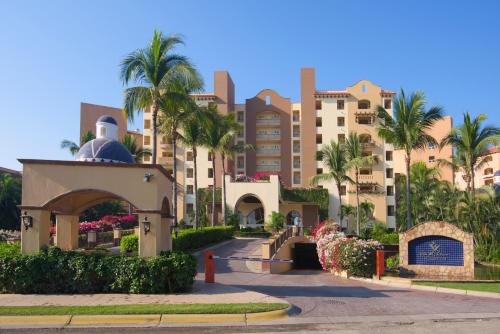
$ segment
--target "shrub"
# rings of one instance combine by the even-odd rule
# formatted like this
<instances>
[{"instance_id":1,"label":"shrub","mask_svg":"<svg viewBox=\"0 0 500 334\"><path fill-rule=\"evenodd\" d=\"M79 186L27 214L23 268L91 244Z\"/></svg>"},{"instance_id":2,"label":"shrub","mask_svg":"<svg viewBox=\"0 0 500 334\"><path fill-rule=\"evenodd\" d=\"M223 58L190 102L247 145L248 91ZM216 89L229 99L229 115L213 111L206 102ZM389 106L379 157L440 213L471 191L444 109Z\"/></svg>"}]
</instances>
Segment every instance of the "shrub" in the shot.
<instances>
[{"instance_id":1,"label":"shrub","mask_svg":"<svg viewBox=\"0 0 500 334\"><path fill-rule=\"evenodd\" d=\"M0 257L2 256L15 255L20 253L20 242L18 242L11 244L0 242Z\"/></svg>"},{"instance_id":2,"label":"shrub","mask_svg":"<svg viewBox=\"0 0 500 334\"><path fill-rule=\"evenodd\" d=\"M398 244L399 242L399 234L395 233L388 233L383 235L378 238L373 238L378 241L382 244L390 245L391 244Z\"/></svg>"},{"instance_id":3,"label":"shrub","mask_svg":"<svg viewBox=\"0 0 500 334\"><path fill-rule=\"evenodd\" d=\"M235 230L234 226L218 226L214 227L209 227L197 230L191 229L180 230L172 239L173 245L173 249L176 251L190 251L204 247L211 244L230 239L232 238Z\"/></svg>"},{"instance_id":4,"label":"shrub","mask_svg":"<svg viewBox=\"0 0 500 334\"><path fill-rule=\"evenodd\" d=\"M99 253L86 254L81 252L63 251L58 248L50 248L33 255L12 255L0 256L0 292L7 293L41 293L45 294L64 293L168 293L188 291L192 286L196 272L196 259L190 254L170 252L164 252L159 256L147 258L133 257L126 257L114 255L107 256Z\"/></svg>"},{"instance_id":5,"label":"shrub","mask_svg":"<svg viewBox=\"0 0 500 334\"><path fill-rule=\"evenodd\" d=\"M269 217L269 218L265 223L265 229L268 231L276 233L277 232L281 229L283 228L285 221L285 216L282 214L278 212L273 211Z\"/></svg>"},{"instance_id":6,"label":"shrub","mask_svg":"<svg viewBox=\"0 0 500 334\"><path fill-rule=\"evenodd\" d=\"M386 259L385 261L386 267L390 270L395 270L399 269L399 254L397 254Z\"/></svg>"},{"instance_id":7,"label":"shrub","mask_svg":"<svg viewBox=\"0 0 500 334\"><path fill-rule=\"evenodd\" d=\"M120 243L120 249L121 253L123 253L138 252L139 246L139 239L137 235L126 235L121 238Z\"/></svg>"}]
</instances>

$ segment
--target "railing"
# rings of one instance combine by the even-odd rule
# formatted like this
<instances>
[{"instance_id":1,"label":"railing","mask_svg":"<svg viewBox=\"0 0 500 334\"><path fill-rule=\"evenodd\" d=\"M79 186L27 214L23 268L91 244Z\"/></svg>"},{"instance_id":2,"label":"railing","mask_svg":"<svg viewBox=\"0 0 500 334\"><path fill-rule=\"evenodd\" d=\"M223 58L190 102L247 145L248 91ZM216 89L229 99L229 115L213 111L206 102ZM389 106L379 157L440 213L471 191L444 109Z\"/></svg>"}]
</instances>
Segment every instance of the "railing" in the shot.
<instances>
[{"instance_id":1,"label":"railing","mask_svg":"<svg viewBox=\"0 0 500 334\"><path fill-rule=\"evenodd\" d=\"M261 118L256 120L256 124L280 124L280 118Z\"/></svg>"},{"instance_id":2,"label":"railing","mask_svg":"<svg viewBox=\"0 0 500 334\"><path fill-rule=\"evenodd\" d=\"M259 147L256 151L256 154L274 154L279 155L281 153L280 149L259 149Z\"/></svg>"},{"instance_id":3,"label":"railing","mask_svg":"<svg viewBox=\"0 0 500 334\"><path fill-rule=\"evenodd\" d=\"M375 145L375 142L371 141L366 141L368 142L361 142L361 146L364 148L371 148L375 147L376 143Z\"/></svg>"},{"instance_id":4,"label":"railing","mask_svg":"<svg viewBox=\"0 0 500 334\"><path fill-rule=\"evenodd\" d=\"M280 171L281 169L282 168L278 165L257 165L256 168L257 171Z\"/></svg>"},{"instance_id":5,"label":"railing","mask_svg":"<svg viewBox=\"0 0 500 334\"><path fill-rule=\"evenodd\" d=\"M279 139L281 138L281 134L257 134L256 137L256 139Z\"/></svg>"},{"instance_id":6,"label":"railing","mask_svg":"<svg viewBox=\"0 0 500 334\"><path fill-rule=\"evenodd\" d=\"M271 241L269 241L269 249L270 247L269 253L269 257L271 260L285 242L288 239L293 236L293 227L287 227L285 230L281 231L275 239Z\"/></svg>"}]
</instances>

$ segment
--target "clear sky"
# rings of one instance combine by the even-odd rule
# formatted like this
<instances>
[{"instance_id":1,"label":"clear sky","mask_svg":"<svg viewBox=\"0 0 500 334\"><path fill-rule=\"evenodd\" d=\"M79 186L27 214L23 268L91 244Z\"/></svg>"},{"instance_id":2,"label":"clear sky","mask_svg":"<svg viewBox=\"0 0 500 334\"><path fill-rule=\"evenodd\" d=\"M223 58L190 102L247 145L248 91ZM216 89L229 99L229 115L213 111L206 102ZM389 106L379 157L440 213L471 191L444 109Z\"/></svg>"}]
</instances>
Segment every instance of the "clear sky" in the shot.
<instances>
[{"instance_id":1,"label":"clear sky","mask_svg":"<svg viewBox=\"0 0 500 334\"><path fill-rule=\"evenodd\" d=\"M500 1L403 1L399 0L389 1L281 1L273 0L251 1L184 1L103 1L44 1L0 0L0 144L0 166L21 169L18 158L71 159L70 154L58 148L62 139L78 141L80 101L121 107L123 86L119 79L118 65L125 54L137 48L146 46L155 28L167 33L184 34L186 45L178 51L189 56L205 78L207 91L212 91L213 70L229 70L235 83L237 103L253 96L263 88L272 88L297 103L299 99L299 72L301 67L316 67L318 89L342 89L360 79L368 79L386 89L424 90L431 104L440 104L460 125L462 112L487 113L490 123L500 125L499 91L500 67Z\"/></svg>"}]
</instances>

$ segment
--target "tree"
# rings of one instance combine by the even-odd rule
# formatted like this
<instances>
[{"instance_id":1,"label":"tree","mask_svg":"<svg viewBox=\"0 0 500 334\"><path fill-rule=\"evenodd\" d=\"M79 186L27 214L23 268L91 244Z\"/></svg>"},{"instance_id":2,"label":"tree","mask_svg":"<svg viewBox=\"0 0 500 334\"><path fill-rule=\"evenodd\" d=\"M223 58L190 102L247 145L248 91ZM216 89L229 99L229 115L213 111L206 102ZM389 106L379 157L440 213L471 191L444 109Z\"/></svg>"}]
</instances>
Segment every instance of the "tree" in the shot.
<instances>
[{"instance_id":1,"label":"tree","mask_svg":"<svg viewBox=\"0 0 500 334\"><path fill-rule=\"evenodd\" d=\"M343 217L341 208L342 206L342 196L341 187L342 183L348 181L353 182L351 178L347 175L349 167L347 160L347 156L345 146L332 140L330 144L324 145L321 150L322 154L323 162L328 171L329 172L316 175L312 177L311 182L312 185L316 185L321 182L325 182L333 180L335 182L339 196L339 209L338 211L340 219L340 224L342 224L342 219Z\"/></svg>"},{"instance_id":2,"label":"tree","mask_svg":"<svg viewBox=\"0 0 500 334\"><path fill-rule=\"evenodd\" d=\"M426 111L425 108L426 101L424 93L418 91L413 93L408 98L402 88L400 94L394 99L394 117L391 116L384 107L379 105L377 108L378 116L381 121L378 126L378 135L387 142L393 145L395 149L400 149L405 151L406 173L407 220L408 228L411 228L412 224L410 193L410 175L411 155L412 151L426 148L430 144L437 145L436 139L426 133L433 125L438 120L442 118L443 112L442 107L434 106Z\"/></svg>"},{"instance_id":3,"label":"tree","mask_svg":"<svg viewBox=\"0 0 500 334\"><path fill-rule=\"evenodd\" d=\"M283 227L285 223L285 216L281 213L273 211L266 222L265 223L265 229L268 231L275 233L279 232Z\"/></svg>"},{"instance_id":4,"label":"tree","mask_svg":"<svg viewBox=\"0 0 500 334\"><path fill-rule=\"evenodd\" d=\"M452 129L451 133L446 136L440 143L441 147L451 144L460 154L460 157L464 163L466 172L470 173L471 190L472 196L475 196L475 170L481 166L485 161L487 150L491 144L498 142L500 132L499 128L491 126L483 126L484 121L488 118L483 113L473 119L467 111L463 116L463 125L457 128Z\"/></svg>"},{"instance_id":5,"label":"tree","mask_svg":"<svg viewBox=\"0 0 500 334\"><path fill-rule=\"evenodd\" d=\"M216 153L221 153L223 145L233 137L234 133L234 114L220 115L217 111L216 107L210 107L207 111L207 120L203 137L203 145L208 149L212 159L213 182L212 195L212 212L211 225L215 226L215 195L217 182L215 173L216 161ZM222 163L223 167L224 163Z\"/></svg>"},{"instance_id":6,"label":"tree","mask_svg":"<svg viewBox=\"0 0 500 334\"><path fill-rule=\"evenodd\" d=\"M342 216L344 217L355 216L357 219L357 211L355 207L349 204L345 204L347 205L342 205L341 209L342 211ZM359 214L359 211L358 212ZM359 236L359 233L358 234Z\"/></svg>"},{"instance_id":7,"label":"tree","mask_svg":"<svg viewBox=\"0 0 500 334\"><path fill-rule=\"evenodd\" d=\"M219 150L221 155L223 174L223 202L222 207L224 220L224 224L226 224L227 217L226 182L225 176L227 172L226 164L226 160L230 159L233 160L236 153L243 153L248 150L254 150L254 146L250 144L239 144L235 142L235 134L241 129L241 125L237 123L234 116L236 114L228 114L226 128L228 132L228 135L223 137Z\"/></svg>"},{"instance_id":8,"label":"tree","mask_svg":"<svg viewBox=\"0 0 500 334\"><path fill-rule=\"evenodd\" d=\"M199 213L198 188L197 161L198 146L202 146L203 142L204 126L206 121L206 117L204 112L196 112L191 114L183 123L182 131L182 135L179 136L179 140L186 146L192 150L193 157L194 171L194 192L195 200L194 223L194 229L198 228L199 224ZM204 109L199 109L201 111Z\"/></svg>"},{"instance_id":9,"label":"tree","mask_svg":"<svg viewBox=\"0 0 500 334\"><path fill-rule=\"evenodd\" d=\"M61 143L60 147L62 148L60 149L68 149L71 154L71 155L75 156L78 151L79 151L80 147L79 145L72 141L64 139ZM86 143L94 139L95 139L95 137L91 130L89 130L83 134L80 145L82 146Z\"/></svg>"},{"instance_id":10,"label":"tree","mask_svg":"<svg viewBox=\"0 0 500 334\"><path fill-rule=\"evenodd\" d=\"M20 211L17 206L17 205L21 204L21 180L6 173L0 174L0 229L19 230L20 226Z\"/></svg>"},{"instance_id":11,"label":"tree","mask_svg":"<svg viewBox=\"0 0 500 334\"><path fill-rule=\"evenodd\" d=\"M356 231L358 236L360 233L360 218L359 183L359 176L360 168L371 167L375 163L379 161L375 155L365 155L363 151L363 145L367 143L366 137L362 137L358 136L355 132L350 132L348 138L346 141L345 146L348 162L349 167L354 170L355 176L354 180L356 191Z\"/></svg>"},{"instance_id":12,"label":"tree","mask_svg":"<svg viewBox=\"0 0 500 334\"><path fill-rule=\"evenodd\" d=\"M136 140L132 135L128 134L126 134L122 140L122 143L127 149L130 152L136 163L141 163L143 160L144 156L150 156L151 154L151 150L147 148L138 148L138 146Z\"/></svg>"},{"instance_id":13,"label":"tree","mask_svg":"<svg viewBox=\"0 0 500 334\"><path fill-rule=\"evenodd\" d=\"M433 220L430 218L432 214L431 208L434 197L438 191L439 184L440 184L438 179L439 175L438 169L434 167L428 168L424 161L419 161L412 164L410 170L411 182L410 187L412 196L411 201L412 201L411 206L413 209L413 216L417 224L423 222Z\"/></svg>"},{"instance_id":14,"label":"tree","mask_svg":"<svg viewBox=\"0 0 500 334\"><path fill-rule=\"evenodd\" d=\"M160 98L177 99L179 86L183 86L198 90L202 89L203 82L200 76L188 58L173 52L176 46L184 43L182 38L176 35L166 36L155 30L153 37L149 46L132 52L125 57L121 63L121 71L120 75L124 85L134 82L138 86L128 87L125 91L124 106L123 110L125 115L129 120L133 120L135 114L150 108L152 113L153 131L153 146L152 159L153 163L157 163L157 140L158 126L157 119L160 106Z\"/></svg>"}]
</instances>

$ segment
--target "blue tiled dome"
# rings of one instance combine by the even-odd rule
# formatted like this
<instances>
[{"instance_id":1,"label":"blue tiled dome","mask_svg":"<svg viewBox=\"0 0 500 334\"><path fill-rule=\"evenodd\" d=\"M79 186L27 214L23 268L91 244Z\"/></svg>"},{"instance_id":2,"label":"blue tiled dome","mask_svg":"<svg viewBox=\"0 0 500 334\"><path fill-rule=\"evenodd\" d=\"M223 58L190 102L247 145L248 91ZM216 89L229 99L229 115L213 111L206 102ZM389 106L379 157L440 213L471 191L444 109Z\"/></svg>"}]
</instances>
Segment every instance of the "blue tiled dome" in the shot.
<instances>
[{"instance_id":1,"label":"blue tiled dome","mask_svg":"<svg viewBox=\"0 0 500 334\"><path fill-rule=\"evenodd\" d=\"M74 159L78 161L101 162L135 163L135 162L132 156L125 146L118 141L107 138L98 138L88 142L82 146L76 155Z\"/></svg>"},{"instance_id":2,"label":"blue tiled dome","mask_svg":"<svg viewBox=\"0 0 500 334\"><path fill-rule=\"evenodd\" d=\"M107 115L102 115L104 116L99 117L97 121L97 122L108 123L116 125L118 125L116 120L111 116Z\"/></svg>"}]
</instances>

